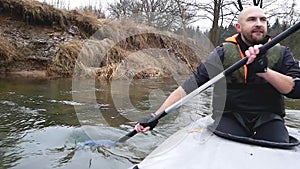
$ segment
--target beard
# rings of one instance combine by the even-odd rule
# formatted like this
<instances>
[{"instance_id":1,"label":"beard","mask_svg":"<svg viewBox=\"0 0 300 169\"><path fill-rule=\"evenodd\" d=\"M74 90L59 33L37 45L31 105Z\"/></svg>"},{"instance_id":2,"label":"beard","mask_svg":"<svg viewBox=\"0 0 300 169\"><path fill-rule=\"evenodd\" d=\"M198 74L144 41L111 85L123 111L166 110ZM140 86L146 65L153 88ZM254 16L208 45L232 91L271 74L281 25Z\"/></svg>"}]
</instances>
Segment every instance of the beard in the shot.
<instances>
[{"instance_id":1,"label":"beard","mask_svg":"<svg viewBox=\"0 0 300 169\"><path fill-rule=\"evenodd\" d=\"M249 43L250 45L254 45L263 44L267 42L269 38L265 36L267 35L264 33L260 33L262 34L258 36L251 32L251 33L244 35L244 37L248 44Z\"/></svg>"}]
</instances>

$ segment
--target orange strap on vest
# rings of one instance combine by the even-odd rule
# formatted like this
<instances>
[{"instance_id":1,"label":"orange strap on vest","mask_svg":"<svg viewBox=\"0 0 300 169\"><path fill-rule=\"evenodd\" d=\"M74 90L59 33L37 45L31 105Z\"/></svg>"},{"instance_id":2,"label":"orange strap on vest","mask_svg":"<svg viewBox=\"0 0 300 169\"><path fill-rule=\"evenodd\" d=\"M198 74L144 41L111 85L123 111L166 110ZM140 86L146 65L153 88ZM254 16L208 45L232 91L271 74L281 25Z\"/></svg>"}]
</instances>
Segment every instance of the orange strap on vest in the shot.
<instances>
[{"instance_id":1,"label":"orange strap on vest","mask_svg":"<svg viewBox=\"0 0 300 169\"><path fill-rule=\"evenodd\" d=\"M240 55L242 59L245 57L244 53L242 52L240 46L237 42L237 40L238 34L236 34L231 37L225 39L225 42L232 42L236 44L238 46ZM248 70L247 65L245 65L243 66L244 70L244 83L248 82L247 81Z\"/></svg>"}]
</instances>

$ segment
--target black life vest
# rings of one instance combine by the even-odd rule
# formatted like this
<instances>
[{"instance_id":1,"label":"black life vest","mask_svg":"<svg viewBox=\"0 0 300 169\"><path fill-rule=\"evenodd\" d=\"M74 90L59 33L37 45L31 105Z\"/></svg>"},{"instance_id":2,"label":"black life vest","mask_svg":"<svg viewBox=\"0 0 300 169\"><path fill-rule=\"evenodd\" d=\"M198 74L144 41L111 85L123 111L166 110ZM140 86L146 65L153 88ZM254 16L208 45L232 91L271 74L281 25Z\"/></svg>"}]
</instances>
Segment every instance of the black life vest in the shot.
<instances>
[{"instance_id":1,"label":"black life vest","mask_svg":"<svg viewBox=\"0 0 300 169\"><path fill-rule=\"evenodd\" d=\"M283 116L285 115L285 109L284 102L282 94L277 91L274 87L263 79L258 76L254 73L248 73L252 72L251 68L245 65L243 67L237 70L230 75L226 77L226 82L219 82L222 83L226 83L226 91L224 91L224 85L216 84L214 88L213 105L213 110L214 114L239 112L240 113L246 112L247 113L274 113ZM244 57L244 55L239 46L237 42L237 35L232 36L234 37L227 38L225 42L223 43L224 55L223 65L225 69L237 62ZM281 47L279 44L268 50L267 55L269 63L268 62L268 67L272 69L280 72L281 60Z\"/></svg>"}]
</instances>

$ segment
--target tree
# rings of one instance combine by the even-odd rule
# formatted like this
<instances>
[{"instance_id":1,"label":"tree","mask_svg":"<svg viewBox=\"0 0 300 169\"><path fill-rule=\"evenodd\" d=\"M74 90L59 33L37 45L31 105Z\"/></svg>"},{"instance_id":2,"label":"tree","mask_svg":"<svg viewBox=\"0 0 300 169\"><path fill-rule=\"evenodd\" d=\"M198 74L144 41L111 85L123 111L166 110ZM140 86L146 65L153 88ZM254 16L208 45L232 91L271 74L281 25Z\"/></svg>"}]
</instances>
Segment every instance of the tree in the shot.
<instances>
[{"instance_id":1,"label":"tree","mask_svg":"<svg viewBox=\"0 0 300 169\"><path fill-rule=\"evenodd\" d=\"M197 16L201 19L206 19L210 20L212 24L209 35L211 41L213 45L217 46L220 36L220 28L224 23L225 22L231 24L234 19L237 15L237 11L238 5L236 5L234 1L230 0L211 0L208 2L199 2L197 5L199 11L205 11L201 13Z\"/></svg>"},{"instance_id":2,"label":"tree","mask_svg":"<svg viewBox=\"0 0 300 169\"><path fill-rule=\"evenodd\" d=\"M163 30L168 30L175 31L189 24L193 19L196 15L196 11L194 8L193 3L189 3L188 1L178 0L118 0L120 1L110 4L108 8L111 17L116 18L129 17L137 19L141 22L148 25L156 27Z\"/></svg>"},{"instance_id":3,"label":"tree","mask_svg":"<svg viewBox=\"0 0 300 169\"><path fill-rule=\"evenodd\" d=\"M226 25L230 25L237 20L238 15L245 7L250 6L258 6L266 11L267 16L271 21L275 20L275 16L279 16L283 18L282 20L289 23L289 24L294 23L299 19L299 8L297 11L295 0L289 0L289 3L282 1L279 2L275 0L212 0L207 3L198 3L199 10L205 11L206 12L199 17L206 18L212 20L212 26L210 30L210 37L211 41L214 45L218 45L218 40L220 37L220 27L226 27ZM285 6L283 10L282 6Z\"/></svg>"},{"instance_id":4,"label":"tree","mask_svg":"<svg viewBox=\"0 0 300 169\"><path fill-rule=\"evenodd\" d=\"M275 5L273 5L274 7L268 10L267 13L270 17L271 18L276 18L276 19L280 18L280 22L283 23L285 22L289 24L290 25L294 24L298 21L300 20L300 13L299 2L298 0L298 5L297 7L296 0L289 0L287 1L281 1Z\"/></svg>"},{"instance_id":5,"label":"tree","mask_svg":"<svg viewBox=\"0 0 300 169\"><path fill-rule=\"evenodd\" d=\"M214 0L214 9L213 18L214 18L213 20L212 27L210 35L210 37L212 44L216 46L217 45L217 41L219 37L218 38L219 34L219 19L221 15L220 13L221 13L222 4L223 0Z\"/></svg>"},{"instance_id":6,"label":"tree","mask_svg":"<svg viewBox=\"0 0 300 169\"><path fill-rule=\"evenodd\" d=\"M188 0L119 0L119 1L109 5L109 11L112 17L116 18L125 17L133 17L136 15L145 24L165 30L178 31L179 30L184 32L190 24L197 21L199 22L204 19L212 21L209 36L211 41L214 45L218 45L220 39L221 33L223 34L220 29L227 29L229 25L233 25L234 22L237 22L237 15L246 7L255 5L265 9L269 21L269 25L275 22L275 18L280 18L279 23L287 23L288 26L299 20L300 16L300 11L296 4L296 0L279 1L277 0L211 0L203 2L204 1Z\"/></svg>"}]
</instances>

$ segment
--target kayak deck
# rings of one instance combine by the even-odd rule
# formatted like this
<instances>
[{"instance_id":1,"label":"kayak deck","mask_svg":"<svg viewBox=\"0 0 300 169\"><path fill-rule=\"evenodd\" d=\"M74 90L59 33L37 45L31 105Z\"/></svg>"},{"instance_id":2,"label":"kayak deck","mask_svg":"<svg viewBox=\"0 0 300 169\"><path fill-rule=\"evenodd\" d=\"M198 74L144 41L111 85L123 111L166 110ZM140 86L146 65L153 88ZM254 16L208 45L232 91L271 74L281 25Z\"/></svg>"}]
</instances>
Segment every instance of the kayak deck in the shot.
<instances>
[{"instance_id":1,"label":"kayak deck","mask_svg":"<svg viewBox=\"0 0 300 169\"><path fill-rule=\"evenodd\" d=\"M197 169L201 168L208 169L215 169L219 168L226 169L241 169L239 168L247 169L270 168L274 169L291 168L300 168L300 145L294 146L288 149L272 148L242 143L233 141L219 137L214 134L207 128L213 121L210 116L201 119L179 131L173 135L160 145L139 164L134 167L141 169L151 169L155 168L162 169L171 169L178 168ZM288 128L290 135L291 135L299 140L300 136L299 132L295 129Z\"/></svg>"}]
</instances>

